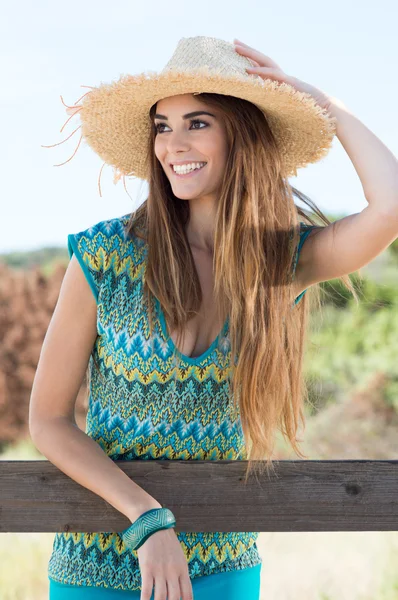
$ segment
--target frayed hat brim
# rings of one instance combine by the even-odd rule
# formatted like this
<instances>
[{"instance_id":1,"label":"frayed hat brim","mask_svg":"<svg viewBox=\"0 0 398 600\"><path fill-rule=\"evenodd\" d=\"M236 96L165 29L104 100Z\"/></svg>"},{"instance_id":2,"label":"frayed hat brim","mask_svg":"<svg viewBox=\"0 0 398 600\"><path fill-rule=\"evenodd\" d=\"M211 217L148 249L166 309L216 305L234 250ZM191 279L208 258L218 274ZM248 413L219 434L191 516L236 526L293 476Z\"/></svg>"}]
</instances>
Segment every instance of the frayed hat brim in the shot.
<instances>
[{"instance_id":1,"label":"frayed hat brim","mask_svg":"<svg viewBox=\"0 0 398 600\"><path fill-rule=\"evenodd\" d=\"M163 98L188 93L198 94L203 92L229 95L250 101L263 111L279 147L285 176L297 175L297 169L320 160L329 152L336 129L336 120L329 115L325 109L319 106L311 95L300 92L290 85L251 75L246 77L238 73L231 77L216 73L206 66L189 72L168 71L160 74L150 71L135 75L123 75L115 82L100 85L85 95L79 113L81 121L83 139L106 163L113 166L121 174L148 180L149 172L145 154L152 124L149 115L150 107Z\"/></svg>"}]
</instances>

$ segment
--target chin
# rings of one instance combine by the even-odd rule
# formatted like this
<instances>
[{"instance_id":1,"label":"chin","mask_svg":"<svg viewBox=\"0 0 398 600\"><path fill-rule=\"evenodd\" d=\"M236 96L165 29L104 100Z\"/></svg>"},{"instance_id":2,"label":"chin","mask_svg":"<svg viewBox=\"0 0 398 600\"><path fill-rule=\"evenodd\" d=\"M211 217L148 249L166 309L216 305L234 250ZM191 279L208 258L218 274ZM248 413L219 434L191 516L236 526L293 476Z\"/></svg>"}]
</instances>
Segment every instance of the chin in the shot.
<instances>
[{"instance_id":1,"label":"chin","mask_svg":"<svg viewBox=\"0 0 398 600\"><path fill-rule=\"evenodd\" d=\"M195 198L197 196L189 195L190 194L182 195L178 195L173 192L175 197L181 200L190 200Z\"/></svg>"}]
</instances>

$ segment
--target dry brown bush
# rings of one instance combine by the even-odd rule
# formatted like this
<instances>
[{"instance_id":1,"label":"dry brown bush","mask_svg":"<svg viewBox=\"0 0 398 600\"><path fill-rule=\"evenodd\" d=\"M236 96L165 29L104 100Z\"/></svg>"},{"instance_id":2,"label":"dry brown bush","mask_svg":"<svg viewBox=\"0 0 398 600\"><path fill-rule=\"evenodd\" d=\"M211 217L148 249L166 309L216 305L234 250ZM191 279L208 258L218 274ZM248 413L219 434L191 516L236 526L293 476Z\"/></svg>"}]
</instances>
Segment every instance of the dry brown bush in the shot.
<instances>
[{"instance_id":1,"label":"dry brown bush","mask_svg":"<svg viewBox=\"0 0 398 600\"><path fill-rule=\"evenodd\" d=\"M56 265L49 276L44 276L39 267L28 270L20 270L9 267L0 259L0 447L29 437L28 419L30 394L44 338L57 302L62 281L67 267L61 263ZM76 402L76 419L79 426L84 429L86 410L86 382L84 381Z\"/></svg>"}]
</instances>

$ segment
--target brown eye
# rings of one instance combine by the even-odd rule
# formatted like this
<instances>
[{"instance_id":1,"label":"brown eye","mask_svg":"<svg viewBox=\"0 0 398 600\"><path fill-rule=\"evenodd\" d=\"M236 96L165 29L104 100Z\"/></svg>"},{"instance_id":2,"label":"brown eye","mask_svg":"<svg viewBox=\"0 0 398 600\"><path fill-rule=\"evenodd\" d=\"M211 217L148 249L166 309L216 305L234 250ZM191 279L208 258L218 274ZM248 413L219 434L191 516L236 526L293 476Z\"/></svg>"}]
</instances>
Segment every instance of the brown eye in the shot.
<instances>
[{"instance_id":1,"label":"brown eye","mask_svg":"<svg viewBox=\"0 0 398 600\"><path fill-rule=\"evenodd\" d=\"M203 124L205 127L196 127L193 129L202 129L206 127L209 126L207 125L209 124L204 121L197 119L191 119L190 122L191 126L195 124ZM160 127L167 125L164 123L159 123L154 125L155 131L157 133L162 133L163 131L164 130L160 130Z\"/></svg>"}]
</instances>

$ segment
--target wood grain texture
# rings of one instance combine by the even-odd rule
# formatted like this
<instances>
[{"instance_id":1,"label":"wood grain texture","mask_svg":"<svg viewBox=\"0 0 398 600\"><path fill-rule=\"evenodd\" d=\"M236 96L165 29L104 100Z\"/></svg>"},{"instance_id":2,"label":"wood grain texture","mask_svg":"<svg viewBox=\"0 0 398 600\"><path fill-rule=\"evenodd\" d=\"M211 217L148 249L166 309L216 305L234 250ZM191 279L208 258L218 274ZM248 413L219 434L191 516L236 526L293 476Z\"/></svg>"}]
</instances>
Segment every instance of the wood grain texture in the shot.
<instances>
[{"instance_id":1,"label":"wood grain texture","mask_svg":"<svg viewBox=\"0 0 398 600\"><path fill-rule=\"evenodd\" d=\"M398 460L374 460L275 461L275 475L252 476L245 485L244 478L247 461L135 460L137 461L114 461L129 477L174 513L177 522L176 531L276 531L398 531ZM130 521L100 497L71 479L47 460L20 461L0 460L0 532L58 532L67 531L90 532L118 532L129 526Z\"/></svg>"}]
</instances>

